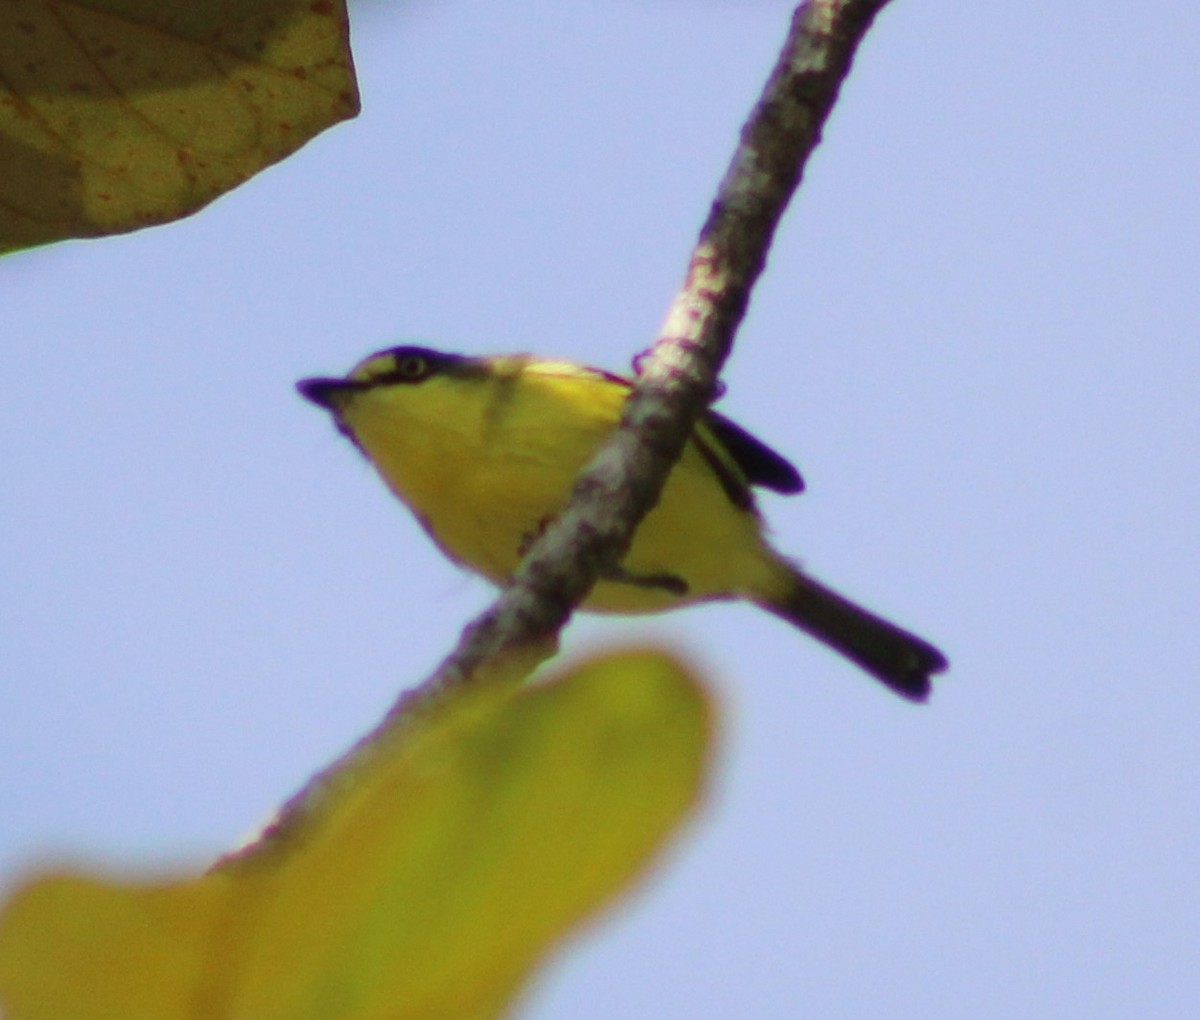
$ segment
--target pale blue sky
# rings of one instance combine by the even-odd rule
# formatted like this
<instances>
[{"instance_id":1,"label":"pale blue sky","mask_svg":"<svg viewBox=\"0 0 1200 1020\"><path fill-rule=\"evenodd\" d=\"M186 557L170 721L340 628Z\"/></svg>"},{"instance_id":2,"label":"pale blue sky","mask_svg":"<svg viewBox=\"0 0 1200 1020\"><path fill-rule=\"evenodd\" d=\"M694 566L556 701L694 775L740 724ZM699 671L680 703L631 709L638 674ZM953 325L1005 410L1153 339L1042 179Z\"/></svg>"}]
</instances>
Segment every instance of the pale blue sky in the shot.
<instances>
[{"instance_id":1,"label":"pale blue sky","mask_svg":"<svg viewBox=\"0 0 1200 1020\"><path fill-rule=\"evenodd\" d=\"M1194 1017L1200 1009L1200 628L1198 412L1200 405L1200 8L1183 2L1008 4L897 0L874 27L786 222L727 371L723 409L795 459L810 484L800 499L764 498L777 542L825 579L938 642L953 662L928 707L907 706L781 622L746 607L711 607L647 621L577 619L566 636L569 652L654 636L685 648L709 676L727 712L719 777L708 808L653 881L556 963L533 989L525 1015L550 1018ZM791 7L767 2L443 2L363 7L354 28L365 113L188 221L123 238L58 246L5 261L0 276L7 386L0 407L0 875L49 856L114 862L202 862L228 847L438 661L491 592L446 564L348 445L291 388L299 376L345 370L365 352L408 337L464 351L539 350L620 370L654 336L743 118L775 56Z\"/></svg>"}]
</instances>

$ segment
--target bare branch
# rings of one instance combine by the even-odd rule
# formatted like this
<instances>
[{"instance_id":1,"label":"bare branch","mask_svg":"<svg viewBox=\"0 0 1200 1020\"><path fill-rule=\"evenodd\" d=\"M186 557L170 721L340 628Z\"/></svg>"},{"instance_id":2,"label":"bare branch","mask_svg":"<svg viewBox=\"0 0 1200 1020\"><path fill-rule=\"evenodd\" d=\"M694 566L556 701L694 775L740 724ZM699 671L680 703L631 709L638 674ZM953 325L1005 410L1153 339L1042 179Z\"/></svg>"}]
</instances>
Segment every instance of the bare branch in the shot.
<instances>
[{"instance_id":1,"label":"bare branch","mask_svg":"<svg viewBox=\"0 0 1200 1020\"><path fill-rule=\"evenodd\" d=\"M639 359L639 379L618 428L577 479L567 509L530 548L512 583L486 612L467 627L457 648L425 682L402 695L379 726L339 760L317 775L284 806L277 819L255 842L219 861L218 866L260 854L304 821L328 792L364 765L375 745L402 729L406 719L450 689L476 679L487 664L517 653L530 664L553 655L558 631L601 574L615 567L625 555L637 524L654 506L667 474L715 390L717 378L762 269L774 233L849 69L855 50L885 0L809 0L798 7L778 61L746 125L690 259L683 287L673 301L654 349Z\"/></svg>"},{"instance_id":2,"label":"bare branch","mask_svg":"<svg viewBox=\"0 0 1200 1020\"><path fill-rule=\"evenodd\" d=\"M763 269L772 237L850 67L853 52L885 0L810 0L795 11L787 40L760 99L743 128L741 138L690 259L684 283L673 302L653 350L639 362L640 376L618 429L578 478L567 509L530 549L512 585L467 630L459 646L420 689L422 693L465 680L488 657L558 630L600 576L622 560L638 522L653 508L667 474L715 390L717 377L748 304L751 289Z\"/></svg>"}]
</instances>

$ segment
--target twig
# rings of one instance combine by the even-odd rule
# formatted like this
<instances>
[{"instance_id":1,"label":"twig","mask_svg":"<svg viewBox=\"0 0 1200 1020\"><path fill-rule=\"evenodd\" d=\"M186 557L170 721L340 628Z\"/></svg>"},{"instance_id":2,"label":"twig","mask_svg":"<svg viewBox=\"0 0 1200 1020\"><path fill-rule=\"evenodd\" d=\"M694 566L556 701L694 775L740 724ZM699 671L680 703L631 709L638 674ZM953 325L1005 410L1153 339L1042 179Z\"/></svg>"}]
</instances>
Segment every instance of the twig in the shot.
<instances>
[{"instance_id":1,"label":"twig","mask_svg":"<svg viewBox=\"0 0 1200 1020\"><path fill-rule=\"evenodd\" d=\"M717 377L748 304L751 289L763 269L772 237L852 63L853 54L873 19L888 0L810 0L797 7L781 55L748 121L689 262L684 284L674 300L654 348L638 361L639 377L617 429L577 479L566 510L533 544L512 581L492 606L466 628L458 646L426 681L402 695L381 723L346 754L311 779L281 810L274 821L256 840L218 862L218 867L260 856L302 824L335 787L351 780L379 745L445 692L473 681L487 664L516 653L532 663L553 654L558 631L601 574L621 562L637 525L656 502L664 480L715 391Z\"/></svg>"}]
</instances>

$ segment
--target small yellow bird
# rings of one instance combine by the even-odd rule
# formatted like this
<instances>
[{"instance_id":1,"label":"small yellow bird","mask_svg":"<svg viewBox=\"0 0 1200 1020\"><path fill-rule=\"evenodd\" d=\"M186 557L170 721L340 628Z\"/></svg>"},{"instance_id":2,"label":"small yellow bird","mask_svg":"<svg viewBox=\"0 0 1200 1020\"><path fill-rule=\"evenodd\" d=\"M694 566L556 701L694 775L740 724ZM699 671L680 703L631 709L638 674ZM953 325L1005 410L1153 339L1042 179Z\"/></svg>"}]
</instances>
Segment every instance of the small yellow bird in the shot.
<instances>
[{"instance_id":1,"label":"small yellow bird","mask_svg":"<svg viewBox=\"0 0 1200 1020\"><path fill-rule=\"evenodd\" d=\"M569 362L544 360L525 355L469 357L402 345L373 353L342 378L308 378L297 383L301 395L331 412L339 430L361 450L447 556L502 586L508 583L529 544L564 507L574 479L616 425L632 384L624 378ZM757 485L783 493L801 492L804 483L791 463L723 416L711 410L702 418L666 481L658 504L643 520L619 569L599 580L581 608L610 613L648 613L706 600L744 598L783 618L859 665L900 695L919 702L929 696L930 675L946 669L947 661L935 647L827 589L769 546L750 486Z\"/></svg>"}]
</instances>

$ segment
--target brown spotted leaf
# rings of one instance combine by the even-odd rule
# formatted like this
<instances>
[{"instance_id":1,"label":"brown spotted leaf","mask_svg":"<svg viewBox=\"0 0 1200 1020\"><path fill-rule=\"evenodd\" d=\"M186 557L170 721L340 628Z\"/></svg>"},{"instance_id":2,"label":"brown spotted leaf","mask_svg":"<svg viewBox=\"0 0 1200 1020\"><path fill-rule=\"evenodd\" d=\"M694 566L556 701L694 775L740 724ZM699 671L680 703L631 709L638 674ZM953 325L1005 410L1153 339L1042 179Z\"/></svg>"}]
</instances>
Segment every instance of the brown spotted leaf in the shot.
<instances>
[{"instance_id":1,"label":"brown spotted leaf","mask_svg":"<svg viewBox=\"0 0 1200 1020\"><path fill-rule=\"evenodd\" d=\"M295 150L326 127L357 114L358 100L342 0L0 0L0 252L61 239L123 232L185 216Z\"/></svg>"}]
</instances>

